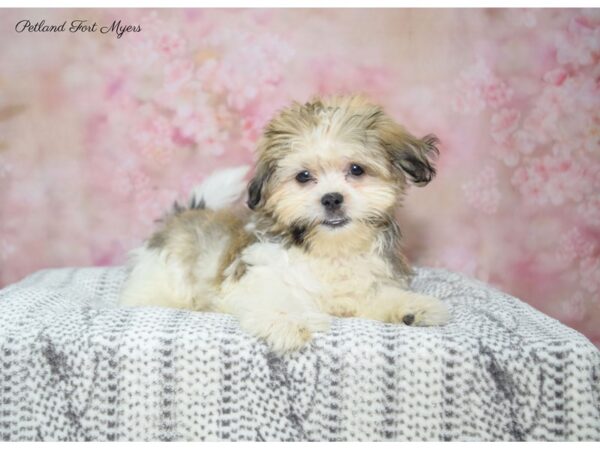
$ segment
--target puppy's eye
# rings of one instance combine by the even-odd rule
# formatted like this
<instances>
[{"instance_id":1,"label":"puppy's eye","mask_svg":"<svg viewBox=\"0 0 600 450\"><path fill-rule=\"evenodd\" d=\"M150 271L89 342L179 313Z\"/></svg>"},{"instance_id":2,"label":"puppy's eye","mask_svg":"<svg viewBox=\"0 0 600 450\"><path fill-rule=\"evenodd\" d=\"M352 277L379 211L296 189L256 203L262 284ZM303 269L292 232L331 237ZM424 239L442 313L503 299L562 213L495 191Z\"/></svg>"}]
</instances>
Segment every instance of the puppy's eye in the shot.
<instances>
[{"instance_id":1,"label":"puppy's eye","mask_svg":"<svg viewBox=\"0 0 600 450\"><path fill-rule=\"evenodd\" d=\"M350 168L350 172L352 175L357 177L363 175L364 173L364 169L360 166L356 164L352 164Z\"/></svg>"},{"instance_id":2,"label":"puppy's eye","mask_svg":"<svg viewBox=\"0 0 600 450\"><path fill-rule=\"evenodd\" d=\"M305 170L298 173L295 178L299 183L305 183L311 180L313 178L312 177L309 171Z\"/></svg>"}]
</instances>

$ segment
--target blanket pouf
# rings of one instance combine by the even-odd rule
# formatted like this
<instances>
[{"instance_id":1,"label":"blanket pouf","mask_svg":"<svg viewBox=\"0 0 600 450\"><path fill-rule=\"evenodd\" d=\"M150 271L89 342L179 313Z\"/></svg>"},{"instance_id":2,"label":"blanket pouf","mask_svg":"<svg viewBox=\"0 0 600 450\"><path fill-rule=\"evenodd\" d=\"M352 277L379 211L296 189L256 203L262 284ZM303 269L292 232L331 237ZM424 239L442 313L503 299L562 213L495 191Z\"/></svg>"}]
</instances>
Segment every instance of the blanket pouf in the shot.
<instances>
[{"instance_id":1,"label":"blanket pouf","mask_svg":"<svg viewBox=\"0 0 600 450\"><path fill-rule=\"evenodd\" d=\"M232 316L153 307L127 308L117 307L118 292L126 274L122 267L43 270L0 291L0 439L5 440L389 440L600 440L600 352L585 337L515 298L465 276L438 269L418 268L411 288L440 298L451 307L452 321L444 327L421 328L387 324L361 319L335 319L329 332L316 335L312 343L302 350L282 357L273 354L263 342L244 333Z\"/></svg>"}]
</instances>

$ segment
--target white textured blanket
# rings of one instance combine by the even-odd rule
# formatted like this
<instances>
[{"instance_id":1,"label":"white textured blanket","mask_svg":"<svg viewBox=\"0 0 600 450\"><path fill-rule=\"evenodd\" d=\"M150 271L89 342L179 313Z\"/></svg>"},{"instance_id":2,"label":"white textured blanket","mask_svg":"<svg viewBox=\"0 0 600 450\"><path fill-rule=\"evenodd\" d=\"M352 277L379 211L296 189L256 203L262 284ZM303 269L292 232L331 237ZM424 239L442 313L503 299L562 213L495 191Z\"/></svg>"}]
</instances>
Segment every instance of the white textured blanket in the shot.
<instances>
[{"instance_id":1,"label":"white textured blanket","mask_svg":"<svg viewBox=\"0 0 600 450\"><path fill-rule=\"evenodd\" d=\"M335 319L330 333L317 335L312 344L300 352L282 358L270 353L262 342L243 333L231 316L152 307L128 309L116 307L117 295L125 274L122 268L44 270L0 291L0 437L4 440L600 440L600 353L586 338L518 300L471 279L442 270L418 269L413 289L437 296L449 304L454 318L446 327L418 328L357 319Z\"/></svg>"}]
</instances>

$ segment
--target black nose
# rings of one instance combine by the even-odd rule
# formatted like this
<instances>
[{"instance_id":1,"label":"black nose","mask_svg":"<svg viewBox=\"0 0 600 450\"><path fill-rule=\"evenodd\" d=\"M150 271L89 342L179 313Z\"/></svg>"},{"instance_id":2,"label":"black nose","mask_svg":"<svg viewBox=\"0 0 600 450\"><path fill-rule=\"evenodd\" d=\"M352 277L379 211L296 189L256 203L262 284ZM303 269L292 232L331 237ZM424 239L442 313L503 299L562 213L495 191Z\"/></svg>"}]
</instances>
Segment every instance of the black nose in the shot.
<instances>
[{"instance_id":1,"label":"black nose","mask_svg":"<svg viewBox=\"0 0 600 450\"><path fill-rule=\"evenodd\" d=\"M338 210L343 202L343 196L339 193L327 193L321 198L321 202L324 206L326 210L330 211L334 211Z\"/></svg>"}]
</instances>

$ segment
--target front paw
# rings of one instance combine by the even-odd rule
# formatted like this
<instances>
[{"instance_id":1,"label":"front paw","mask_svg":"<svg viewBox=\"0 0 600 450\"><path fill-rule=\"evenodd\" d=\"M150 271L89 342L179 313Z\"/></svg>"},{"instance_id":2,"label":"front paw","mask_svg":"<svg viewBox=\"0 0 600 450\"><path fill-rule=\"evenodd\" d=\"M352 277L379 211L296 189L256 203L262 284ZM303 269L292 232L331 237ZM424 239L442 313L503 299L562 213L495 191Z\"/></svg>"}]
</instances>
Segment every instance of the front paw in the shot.
<instances>
[{"instance_id":1,"label":"front paw","mask_svg":"<svg viewBox=\"0 0 600 450\"><path fill-rule=\"evenodd\" d=\"M442 325L448 322L450 315L448 307L442 302L439 299L425 295L414 293L410 293L400 304L396 310L392 313L392 322L398 323L402 323L413 326L437 326Z\"/></svg>"},{"instance_id":2,"label":"front paw","mask_svg":"<svg viewBox=\"0 0 600 450\"><path fill-rule=\"evenodd\" d=\"M253 312L248 314L240 319L240 324L243 329L249 333L260 338L264 339L274 352L281 354L300 349L311 340L313 333L327 331L330 325L331 317L325 314L314 312L299 313L283 312L271 312L263 313Z\"/></svg>"}]
</instances>

